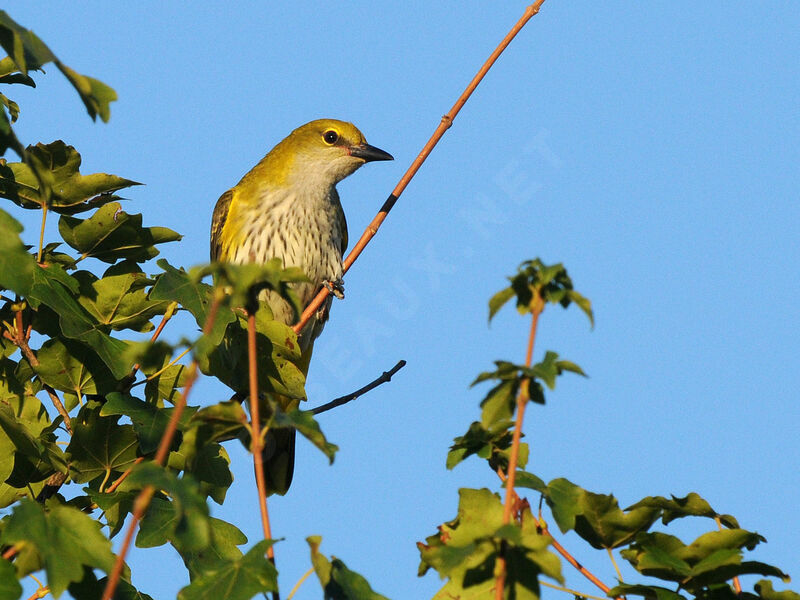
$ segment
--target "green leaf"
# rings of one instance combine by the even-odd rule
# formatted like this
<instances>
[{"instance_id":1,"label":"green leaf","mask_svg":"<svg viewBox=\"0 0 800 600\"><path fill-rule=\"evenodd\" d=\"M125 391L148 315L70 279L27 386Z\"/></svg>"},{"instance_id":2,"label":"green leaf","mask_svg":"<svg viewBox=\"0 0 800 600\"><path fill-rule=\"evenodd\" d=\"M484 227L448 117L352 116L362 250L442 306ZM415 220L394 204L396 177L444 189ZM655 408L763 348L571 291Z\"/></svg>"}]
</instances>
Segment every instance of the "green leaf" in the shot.
<instances>
[{"instance_id":1,"label":"green leaf","mask_svg":"<svg viewBox=\"0 0 800 600\"><path fill-rule=\"evenodd\" d=\"M763 539L759 534L739 529L706 532L687 547L678 537L661 533L639 533L630 548L622 551L622 556L642 574L680 583L683 588L697 594L702 588L714 585L723 584L735 576L753 574L787 577L782 571L770 565L753 561L742 562L741 548L751 549Z\"/></svg>"},{"instance_id":2,"label":"green leaf","mask_svg":"<svg viewBox=\"0 0 800 600\"><path fill-rule=\"evenodd\" d=\"M122 259L128 259L138 262L144 262L156 256L160 252L154 247L158 244L180 240L182 236L169 229L161 227L142 227L142 214L131 215L121 210L119 202L113 202L100 207L90 218L84 219L63 215L59 221L59 231L66 242L81 254L81 258L93 257L105 262L112 263Z\"/></svg>"},{"instance_id":3,"label":"green leaf","mask_svg":"<svg viewBox=\"0 0 800 600\"><path fill-rule=\"evenodd\" d=\"M193 580L191 584L181 589L178 595L178 600L249 600L257 594L272 591L277 591L277 572L274 566L266 557L267 548L273 544L272 540L265 540L254 545L252 549L239 559L226 561L224 565L212 571L204 573Z\"/></svg>"},{"instance_id":4,"label":"green leaf","mask_svg":"<svg viewBox=\"0 0 800 600\"><path fill-rule=\"evenodd\" d=\"M19 236L23 229L20 223L4 211L0 209L0 287L9 289L21 296L27 296L33 283L33 273L35 265L34 259L26 250Z\"/></svg>"},{"instance_id":5,"label":"green leaf","mask_svg":"<svg viewBox=\"0 0 800 600\"><path fill-rule=\"evenodd\" d=\"M559 304L565 309L573 302L586 314L593 327L594 323L590 301L574 290L572 281L562 264L545 265L539 258L523 262L515 275L508 278L511 283L510 287L498 292L490 301L490 318L512 297L516 294L518 311L522 314L542 311L545 303Z\"/></svg>"},{"instance_id":6,"label":"green leaf","mask_svg":"<svg viewBox=\"0 0 800 600\"><path fill-rule=\"evenodd\" d=\"M90 116L94 119L99 115L104 122L108 122L110 118L110 103L117 100L116 92L112 88L100 81L94 78L80 74L65 65L59 61L55 61L57 66L78 92Z\"/></svg>"},{"instance_id":7,"label":"green leaf","mask_svg":"<svg viewBox=\"0 0 800 600\"><path fill-rule=\"evenodd\" d=\"M79 271L73 274L80 284L80 295L77 300L99 323L115 330L130 329L141 332L149 331L154 328L151 319L155 316L164 313L169 305L169 301L153 301L149 299L144 288L152 283L133 261L124 261L116 265L112 266L101 279L86 271Z\"/></svg>"},{"instance_id":8,"label":"green leaf","mask_svg":"<svg viewBox=\"0 0 800 600\"><path fill-rule=\"evenodd\" d=\"M605 495L589 492L573 484L566 479L561 478L549 482L545 496L562 533L572 529L595 548L614 548L630 542L637 533L648 530L661 513L657 507L639 507L623 513L613 495Z\"/></svg>"},{"instance_id":9,"label":"green leaf","mask_svg":"<svg viewBox=\"0 0 800 600\"><path fill-rule=\"evenodd\" d=\"M25 162L9 163L0 171L0 196L9 199L21 207L29 209L40 209L45 204L53 211L64 214L73 214L101 206L118 199L113 193L128 187L141 184L124 178L103 173L80 175L81 156L74 148L58 140L49 144L39 144L27 147ZM46 189L42 189L43 181L46 182Z\"/></svg>"},{"instance_id":10,"label":"green leaf","mask_svg":"<svg viewBox=\"0 0 800 600\"><path fill-rule=\"evenodd\" d=\"M84 490L93 503L97 505L103 512L106 524L109 529L108 535L109 539L113 538L122 528L124 524L126 516L132 511L133 505L138 492L127 490L126 487L127 480L125 480L115 492L110 493L103 491L94 490L88 487L84 488Z\"/></svg>"},{"instance_id":11,"label":"green leaf","mask_svg":"<svg viewBox=\"0 0 800 600\"><path fill-rule=\"evenodd\" d=\"M487 429L479 422L473 422L466 433L462 436L456 437L447 456L446 468L451 469L471 455L475 455L487 461L491 470L496 473L498 469L507 472L512 442L512 433L513 421L508 420L495 422ZM521 443L518 450L518 467L523 468L527 464L528 452L528 443Z\"/></svg>"},{"instance_id":12,"label":"green leaf","mask_svg":"<svg viewBox=\"0 0 800 600\"><path fill-rule=\"evenodd\" d=\"M80 343L69 340L50 339L46 341L37 352L37 357L39 364L35 369L43 382L58 390L73 393L79 398L88 394L105 394L116 387L117 381L106 365L93 350Z\"/></svg>"},{"instance_id":13,"label":"green leaf","mask_svg":"<svg viewBox=\"0 0 800 600\"><path fill-rule=\"evenodd\" d=\"M303 373L296 364L299 358L299 347L296 336L291 329L283 324L273 320L261 319L257 314L256 333L256 344L257 354L260 358L258 368L258 384L260 392L273 392L289 398L305 398L304 379ZM229 324L224 338L205 355L200 349L196 353L200 370L205 374L214 376L235 391L248 390L249 384L247 325L243 318Z\"/></svg>"},{"instance_id":14,"label":"green leaf","mask_svg":"<svg viewBox=\"0 0 800 600\"><path fill-rule=\"evenodd\" d=\"M347 568L343 561L335 557L330 560L318 551L322 540L321 536L311 536L306 538L311 550L311 560L323 591L324 599L329 600L388 600L386 597L374 591L363 576Z\"/></svg>"},{"instance_id":15,"label":"green leaf","mask_svg":"<svg viewBox=\"0 0 800 600\"><path fill-rule=\"evenodd\" d=\"M180 517L171 501L155 497L151 501L145 515L142 519L135 541L136 546L142 548L156 547L168 543L177 526Z\"/></svg>"},{"instance_id":16,"label":"green leaf","mask_svg":"<svg viewBox=\"0 0 800 600\"><path fill-rule=\"evenodd\" d=\"M209 317L214 293L213 287L202 282L200 278L183 270L172 267L166 260L162 259L156 262L165 271L158 276L149 296L152 301L176 301L194 316L199 327L203 329ZM209 348L213 348L220 343L228 325L236 320L234 313L227 307L218 305L212 329L202 338Z\"/></svg>"},{"instance_id":17,"label":"green leaf","mask_svg":"<svg viewBox=\"0 0 800 600\"><path fill-rule=\"evenodd\" d=\"M523 510L522 525L503 525L503 507L498 496L486 490L461 489L458 514L457 518L440 526L438 534L428 537L425 544L418 543L421 557L420 576L432 567L449 580L434 598L483 598L490 588L486 586L495 579L494 567L502 545L507 567L506 583L508 598L539 598L538 574L543 574L558 581L563 582L558 558L547 550L551 540L537 530L529 509Z\"/></svg>"},{"instance_id":18,"label":"green leaf","mask_svg":"<svg viewBox=\"0 0 800 600\"><path fill-rule=\"evenodd\" d=\"M46 513L43 507L32 501L24 499L15 508L2 533L3 544L21 544L33 549L41 556L51 593L57 599L71 582L83 579L83 566L96 567L109 573L114 563L110 542L101 532L99 523L75 508L54 502L48 502Z\"/></svg>"},{"instance_id":19,"label":"green leaf","mask_svg":"<svg viewBox=\"0 0 800 600\"><path fill-rule=\"evenodd\" d=\"M502 306L506 304L515 294L513 287L507 287L495 294L489 301L489 321L493 320L492 319Z\"/></svg>"},{"instance_id":20,"label":"green leaf","mask_svg":"<svg viewBox=\"0 0 800 600\"><path fill-rule=\"evenodd\" d=\"M55 56L44 43L31 31L25 29L12 20L5 11L0 11L0 44L13 62L17 69L26 75L29 70L37 70L46 63L55 60Z\"/></svg>"},{"instance_id":21,"label":"green leaf","mask_svg":"<svg viewBox=\"0 0 800 600\"><path fill-rule=\"evenodd\" d=\"M631 595L642 596L649 600L686 600L684 596L672 590L657 586L652 586L637 584L620 584L611 589L608 593L609 597L619 597L627 595Z\"/></svg>"},{"instance_id":22,"label":"green leaf","mask_svg":"<svg viewBox=\"0 0 800 600\"><path fill-rule=\"evenodd\" d=\"M269 423L269 428L284 428L289 427L294 428L325 454L331 464L333 463L335 454L338 450L338 446L327 441L311 411L293 410L284 413L277 404L273 404L273 415Z\"/></svg>"},{"instance_id":23,"label":"green leaf","mask_svg":"<svg viewBox=\"0 0 800 600\"><path fill-rule=\"evenodd\" d=\"M0 600L17 600L21 595L24 590L17 579L15 568L12 562L3 559L0 563Z\"/></svg>"},{"instance_id":24,"label":"green leaf","mask_svg":"<svg viewBox=\"0 0 800 600\"><path fill-rule=\"evenodd\" d=\"M41 39L36 36L32 31L24 29L9 17L5 11L0 11L0 43L20 72L25 75L31 70L39 70L47 63L52 62L61 70L79 94L90 116L94 119L99 115L103 121L108 121L110 115L109 104L116 99L116 93L112 89L96 79L81 75L65 65L57 58Z\"/></svg>"},{"instance_id":25,"label":"green leaf","mask_svg":"<svg viewBox=\"0 0 800 600\"><path fill-rule=\"evenodd\" d=\"M236 527L230 523L211 517L210 521L211 531L211 542L208 547L200 551L194 552L183 551L181 554L189 572L192 581L204 573L215 571L226 567L229 563L239 560L243 555L242 551L237 547L247 542L247 537Z\"/></svg>"},{"instance_id":26,"label":"green leaf","mask_svg":"<svg viewBox=\"0 0 800 600\"><path fill-rule=\"evenodd\" d=\"M124 341L113 338L104 333L98 324L75 299L72 294L71 285L77 290L78 282L67 275L59 265L50 265L43 267L36 265L33 270L33 284L27 299L34 308L38 308L42 303L58 314L61 331L67 337L81 342L92 348L108 367L116 378L120 379L129 373L132 365L127 361L122 356L127 345Z\"/></svg>"},{"instance_id":27,"label":"green leaf","mask_svg":"<svg viewBox=\"0 0 800 600\"><path fill-rule=\"evenodd\" d=\"M100 476L110 477L113 471L123 471L134 464L137 457L138 440L132 425L118 425L119 416L105 417L100 416L100 404L91 401L83 407L76 418L72 419L73 434L66 451L71 456L70 463L71 477L76 483L88 482Z\"/></svg>"},{"instance_id":28,"label":"green leaf","mask_svg":"<svg viewBox=\"0 0 800 600\"><path fill-rule=\"evenodd\" d=\"M629 510L641 507L658 507L663 511L662 521L665 525L676 519L692 516L700 516L714 519L719 518L721 523L727 527L733 529L738 528L738 523L733 516L720 514L713 510L709 503L696 493L692 492L681 498L673 496L669 499L660 496L654 497L647 497L627 509Z\"/></svg>"},{"instance_id":29,"label":"green leaf","mask_svg":"<svg viewBox=\"0 0 800 600\"><path fill-rule=\"evenodd\" d=\"M800 594L790 590L778 591L774 590L771 581L762 579L755 584L754 589L763 600L800 600Z\"/></svg>"},{"instance_id":30,"label":"green leaf","mask_svg":"<svg viewBox=\"0 0 800 600\"><path fill-rule=\"evenodd\" d=\"M161 408L145 402L128 394L114 392L107 395L107 400L100 412L100 417L106 417L114 415L123 415L130 418L139 441L139 446L143 454L149 454L155 451L166 429L174 410ZM197 409L196 407L186 407L183 412L179 421L178 429L182 430L186 428Z\"/></svg>"},{"instance_id":31,"label":"green leaf","mask_svg":"<svg viewBox=\"0 0 800 600\"><path fill-rule=\"evenodd\" d=\"M515 477L515 487L519 487L531 489L538 491L544 494L547 488L546 484L537 476L529 472L518 470Z\"/></svg>"},{"instance_id":32,"label":"green leaf","mask_svg":"<svg viewBox=\"0 0 800 600\"><path fill-rule=\"evenodd\" d=\"M174 515L167 514L165 505L157 503L152 517L149 512L142 521L142 527L147 529L143 521L153 518L157 522L152 529L163 530L161 534L178 548L188 551L199 551L208 547L210 542L210 528L208 507L191 476L178 478L172 472L152 463L141 463L135 467L128 478L130 487L150 485L170 496L170 505Z\"/></svg>"}]
</instances>

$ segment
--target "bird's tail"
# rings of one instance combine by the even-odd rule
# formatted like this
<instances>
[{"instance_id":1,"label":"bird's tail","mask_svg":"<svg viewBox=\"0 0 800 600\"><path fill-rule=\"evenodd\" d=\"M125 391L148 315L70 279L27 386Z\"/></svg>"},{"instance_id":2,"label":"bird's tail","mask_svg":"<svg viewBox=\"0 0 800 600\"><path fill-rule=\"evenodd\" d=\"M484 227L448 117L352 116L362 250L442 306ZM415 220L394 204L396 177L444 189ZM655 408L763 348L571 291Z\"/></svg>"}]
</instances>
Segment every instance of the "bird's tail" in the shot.
<instances>
[{"instance_id":1,"label":"bird's tail","mask_svg":"<svg viewBox=\"0 0 800 600\"><path fill-rule=\"evenodd\" d=\"M292 428L281 428L279 429L270 429L265 436L262 460L267 494L285 495L290 487L293 477L295 454L296 430ZM313 339L307 346L297 364L298 367L306 376L313 348ZM276 400L283 410L292 410L298 408L300 403L300 399L292 399L285 396L275 395Z\"/></svg>"}]
</instances>

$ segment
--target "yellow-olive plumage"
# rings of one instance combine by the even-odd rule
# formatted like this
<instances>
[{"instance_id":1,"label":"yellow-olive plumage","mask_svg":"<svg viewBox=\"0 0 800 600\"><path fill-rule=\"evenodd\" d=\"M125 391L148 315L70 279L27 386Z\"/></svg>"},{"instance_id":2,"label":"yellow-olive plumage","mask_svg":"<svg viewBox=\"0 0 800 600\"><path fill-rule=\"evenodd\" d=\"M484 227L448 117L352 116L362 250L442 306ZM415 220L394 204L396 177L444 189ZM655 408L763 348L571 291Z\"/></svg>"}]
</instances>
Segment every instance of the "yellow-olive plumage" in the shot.
<instances>
[{"instance_id":1,"label":"yellow-olive plumage","mask_svg":"<svg viewBox=\"0 0 800 600\"><path fill-rule=\"evenodd\" d=\"M351 123L330 119L319 119L299 127L276 146L234 187L223 194L216 203L211 226L211 261L239 263L266 262L275 257L281 258L285 266L301 267L311 283L296 284L295 289L303 306L307 305L325 283L335 284L343 275L342 261L348 238L345 217L335 185L368 161L392 159L389 154L367 144L363 134ZM290 485L293 471L295 430L278 430L265 440L264 459L266 480L269 492L284 494ZM330 308L330 299L327 306L308 322L298 338L303 356L299 365L306 373L315 338L321 333ZM262 298L269 306L275 318L290 326L295 315L287 302L274 293L266 293ZM285 409L298 403L281 398Z\"/></svg>"}]
</instances>

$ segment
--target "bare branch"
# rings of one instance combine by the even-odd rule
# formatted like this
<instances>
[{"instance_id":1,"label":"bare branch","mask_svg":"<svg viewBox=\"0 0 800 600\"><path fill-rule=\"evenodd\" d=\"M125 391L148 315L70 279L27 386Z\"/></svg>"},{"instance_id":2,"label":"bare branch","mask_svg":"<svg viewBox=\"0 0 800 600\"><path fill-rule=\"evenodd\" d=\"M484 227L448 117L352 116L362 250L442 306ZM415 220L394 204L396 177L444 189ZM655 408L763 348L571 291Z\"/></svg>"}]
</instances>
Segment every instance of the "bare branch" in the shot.
<instances>
[{"instance_id":1,"label":"bare branch","mask_svg":"<svg viewBox=\"0 0 800 600\"><path fill-rule=\"evenodd\" d=\"M347 403L365 394L375 388L385 383L389 382L394 375L407 364L405 360L400 360L393 368L388 371L383 372L379 377L363 387L351 393L333 400L325 404L315 408L311 412L315 415L317 415L330 410Z\"/></svg>"}]
</instances>

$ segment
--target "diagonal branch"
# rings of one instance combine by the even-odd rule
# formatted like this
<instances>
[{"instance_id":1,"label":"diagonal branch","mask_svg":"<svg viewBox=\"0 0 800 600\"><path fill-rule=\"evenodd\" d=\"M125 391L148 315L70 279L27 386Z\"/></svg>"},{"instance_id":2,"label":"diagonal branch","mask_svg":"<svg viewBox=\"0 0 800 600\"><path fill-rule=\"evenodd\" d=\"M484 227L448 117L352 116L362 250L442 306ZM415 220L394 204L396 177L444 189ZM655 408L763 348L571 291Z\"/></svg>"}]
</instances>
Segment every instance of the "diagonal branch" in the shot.
<instances>
[{"instance_id":1,"label":"diagonal branch","mask_svg":"<svg viewBox=\"0 0 800 600\"><path fill-rule=\"evenodd\" d=\"M314 415L317 415L345 404L365 394L375 388L390 381L393 376L402 368L407 364L405 360L400 360L393 368L388 371L384 371L379 377L363 387L349 394L342 396L311 410Z\"/></svg>"},{"instance_id":2,"label":"diagonal branch","mask_svg":"<svg viewBox=\"0 0 800 600\"><path fill-rule=\"evenodd\" d=\"M530 19L539 12L544 0L538 0L526 8L522 16L515 24L481 67L447 114L442 117L438 126L426 144L401 178L377 214L370 223L345 260L343 273L347 272L366 246L372 239L402 193L445 133L452 125L457 115L489 70L509 44ZM293 328L296 333L300 332L309 320L321 307L330 292L324 286L302 313L300 320Z\"/></svg>"},{"instance_id":3,"label":"diagonal branch","mask_svg":"<svg viewBox=\"0 0 800 600\"><path fill-rule=\"evenodd\" d=\"M142 489L135 500L131 519L112 571L108 575L108 580L101 600L112 600L125 564L125 560L139 522L143 517L156 491L151 484ZM188 368L188 372L183 394L179 395L174 406L173 411L164 433L161 439L154 458L155 463L163 466L166 462L179 421L187 402L188 397L199 375L197 359L193 359ZM223 292L216 290L203 329L203 335L209 334L216 319L218 310L224 296Z\"/></svg>"}]
</instances>

